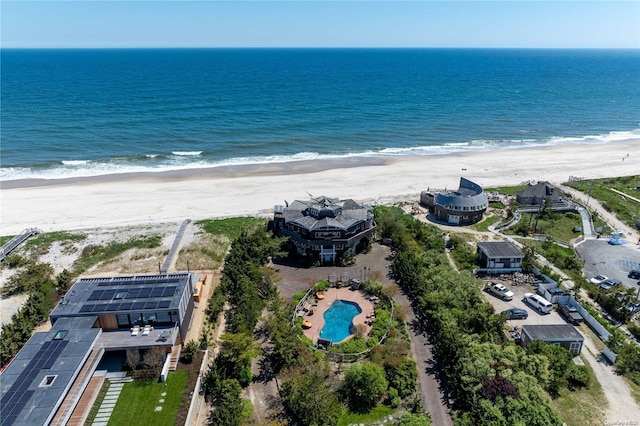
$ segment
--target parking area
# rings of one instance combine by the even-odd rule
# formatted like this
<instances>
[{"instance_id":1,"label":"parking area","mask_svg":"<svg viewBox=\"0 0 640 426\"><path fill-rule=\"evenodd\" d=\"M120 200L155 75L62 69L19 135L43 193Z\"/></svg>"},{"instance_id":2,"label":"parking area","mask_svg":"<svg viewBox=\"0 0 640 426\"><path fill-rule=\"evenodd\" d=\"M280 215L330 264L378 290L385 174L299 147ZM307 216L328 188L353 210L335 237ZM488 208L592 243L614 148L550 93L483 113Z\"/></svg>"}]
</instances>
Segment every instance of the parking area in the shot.
<instances>
[{"instance_id":1,"label":"parking area","mask_svg":"<svg viewBox=\"0 0 640 426\"><path fill-rule=\"evenodd\" d=\"M615 278L621 280L623 285L628 288L638 289L637 279L628 278L628 274L631 269L640 269L640 246L630 243L619 245L612 245L603 239L591 239L583 242L576 247L576 251L580 257L585 261L584 273L587 278L600 274L610 278Z\"/></svg>"},{"instance_id":2,"label":"parking area","mask_svg":"<svg viewBox=\"0 0 640 426\"><path fill-rule=\"evenodd\" d=\"M507 323L510 327L526 325L538 325L567 324L564 318L560 316L555 308L550 314L541 314L535 309L531 307L522 300L525 293L536 293L537 290L535 286L528 284L513 285L510 281L487 278L486 282L498 282L504 285L514 293L514 298L510 301L506 301L494 296L486 291L482 292L487 302L491 304L498 313L511 308L516 308L525 309L528 313L528 318L525 320L520 319L508 320Z\"/></svg>"}]
</instances>

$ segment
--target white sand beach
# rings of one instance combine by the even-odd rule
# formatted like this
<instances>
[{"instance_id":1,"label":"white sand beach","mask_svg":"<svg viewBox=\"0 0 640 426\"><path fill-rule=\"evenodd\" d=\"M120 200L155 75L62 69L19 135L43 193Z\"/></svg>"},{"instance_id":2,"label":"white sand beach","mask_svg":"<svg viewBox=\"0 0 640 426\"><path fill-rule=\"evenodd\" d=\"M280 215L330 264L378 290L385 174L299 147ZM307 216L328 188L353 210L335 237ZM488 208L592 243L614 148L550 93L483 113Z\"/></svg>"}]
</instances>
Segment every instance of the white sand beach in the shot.
<instances>
[{"instance_id":1,"label":"white sand beach","mask_svg":"<svg viewBox=\"0 0 640 426\"><path fill-rule=\"evenodd\" d=\"M353 160L289 163L250 167L199 169L175 172L118 175L60 180L45 180L3 181L0 192L1 212L1 235L13 235L28 227L37 227L45 232L139 225L181 221L186 218L199 219L251 215L270 215L274 205L321 195L349 198L374 204L381 204L418 199L419 193L428 188L457 188L461 175L485 187L515 185L527 181L546 180L557 183L566 182L570 177L595 178L640 174L640 139L606 144L582 144L533 148L512 149L448 155L406 157L385 161L380 160L362 161Z\"/></svg>"}]
</instances>

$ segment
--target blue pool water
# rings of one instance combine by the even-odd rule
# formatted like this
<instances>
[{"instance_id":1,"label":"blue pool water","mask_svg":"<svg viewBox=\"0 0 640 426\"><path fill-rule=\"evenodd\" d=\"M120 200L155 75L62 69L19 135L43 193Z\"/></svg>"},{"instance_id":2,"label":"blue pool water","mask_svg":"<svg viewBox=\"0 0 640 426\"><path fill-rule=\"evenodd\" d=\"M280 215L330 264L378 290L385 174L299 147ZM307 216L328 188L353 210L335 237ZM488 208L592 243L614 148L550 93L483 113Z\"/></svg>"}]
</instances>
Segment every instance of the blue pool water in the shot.
<instances>
[{"instance_id":1,"label":"blue pool water","mask_svg":"<svg viewBox=\"0 0 640 426\"><path fill-rule=\"evenodd\" d=\"M329 340L335 343L340 342L352 334L351 330L353 325L352 322L353 318L363 311L358 304L353 302L341 300L336 300L324 314L325 325L320 333L320 338Z\"/></svg>"}]
</instances>

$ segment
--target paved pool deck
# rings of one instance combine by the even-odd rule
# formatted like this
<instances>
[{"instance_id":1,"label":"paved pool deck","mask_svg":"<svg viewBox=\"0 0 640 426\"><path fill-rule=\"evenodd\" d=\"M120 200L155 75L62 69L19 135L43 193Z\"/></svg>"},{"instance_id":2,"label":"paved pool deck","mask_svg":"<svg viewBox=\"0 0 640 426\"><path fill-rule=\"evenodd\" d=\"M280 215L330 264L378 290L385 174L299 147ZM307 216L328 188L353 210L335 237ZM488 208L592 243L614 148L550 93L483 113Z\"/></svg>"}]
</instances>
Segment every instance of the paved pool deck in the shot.
<instances>
[{"instance_id":1,"label":"paved pool deck","mask_svg":"<svg viewBox=\"0 0 640 426\"><path fill-rule=\"evenodd\" d=\"M303 330L305 336L309 338L316 344L321 331L324 326L324 314L329 308L335 300L343 300L357 303L363 311L352 320L354 325L362 324L366 327L365 336L371 329L371 325L366 323L373 321L374 309L374 304L365 293L359 290L353 290L350 288L328 288L324 293L324 299L318 299L311 296L309 302L312 304L318 303L313 309L313 314L306 314L303 319L312 323L312 327Z\"/></svg>"}]
</instances>

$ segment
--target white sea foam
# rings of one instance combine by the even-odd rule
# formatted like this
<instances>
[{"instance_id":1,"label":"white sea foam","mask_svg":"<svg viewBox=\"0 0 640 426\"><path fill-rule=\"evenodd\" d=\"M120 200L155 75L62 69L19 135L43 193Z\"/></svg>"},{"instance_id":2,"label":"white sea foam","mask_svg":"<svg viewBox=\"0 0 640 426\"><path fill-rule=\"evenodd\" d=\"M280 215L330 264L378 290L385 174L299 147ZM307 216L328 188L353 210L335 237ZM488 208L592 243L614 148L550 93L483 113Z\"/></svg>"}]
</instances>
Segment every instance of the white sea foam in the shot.
<instances>
[{"instance_id":1,"label":"white sea foam","mask_svg":"<svg viewBox=\"0 0 640 426\"><path fill-rule=\"evenodd\" d=\"M65 160L61 161L61 163L66 166L79 166L88 164L90 162L87 160Z\"/></svg>"},{"instance_id":2,"label":"white sea foam","mask_svg":"<svg viewBox=\"0 0 640 426\"><path fill-rule=\"evenodd\" d=\"M640 129L632 131L612 132L602 135L591 135L579 137L554 137L547 140L524 139L504 140L475 140L464 142L449 142L434 146L419 146L399 148L388 148L358 152L327 154L315 152L301 152L289 155L237 157L214 161L201 157L202 151L184 152L173 152L173 156L166 157L156 154L146 155L146 158L158 158L157 161L136 162L132 160L99 162L83 160L64 160L60 166L44 168L6 167L0 169L0 181L23 179L57 179L75 177L86 177L121 173L154 172L228 166L270 164L314 160L332 160L373 157L380 158L427 155L440 155L501 149L511 149L573 144L602 144L640 139Z\"/></svg>"},{"instance_id":3,"label":"white sea foam","mask_svg":"<svg viewBox=\"0 0 640 426\"><path fill-rule=\"evenodd\" d=\"M199 156L201 155L203 151L175 151L171 153L176 156Z\"/></svg>"}]
</instances>

